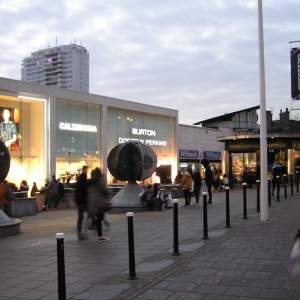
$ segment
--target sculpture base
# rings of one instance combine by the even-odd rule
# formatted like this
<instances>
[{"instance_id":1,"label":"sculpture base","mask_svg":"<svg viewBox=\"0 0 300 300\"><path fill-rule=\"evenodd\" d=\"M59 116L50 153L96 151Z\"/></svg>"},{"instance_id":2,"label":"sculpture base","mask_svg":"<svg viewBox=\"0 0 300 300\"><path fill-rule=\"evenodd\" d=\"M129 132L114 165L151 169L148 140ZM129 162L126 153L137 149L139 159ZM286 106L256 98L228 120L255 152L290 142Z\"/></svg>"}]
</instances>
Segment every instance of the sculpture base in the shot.
<instances>
[{"instance_id":1,"label":"sculpture base","mask_svg":"<svg viewBox=\"0 0 300 300\"><path fill-rule=\"evenodd\" d=\"M134 212L145 211L149 210L149 208L141 203L139 194L143 191L139 184L131 182L128 182L118 193L112 200L113 202L112 209L109 213L121 213Z\"/></svg>"},{"instance_id":2,"label":"sculpture base","mask_svg":"<svg viewBox=\"0 0 300 300\"><path fill-rule=\"evenodd\" d=\"M21 230L21 220L17 219L10 219L1 209L0 211L0 238L2 238L15 235L20 234Z\"/></svg>"}]
</instances>

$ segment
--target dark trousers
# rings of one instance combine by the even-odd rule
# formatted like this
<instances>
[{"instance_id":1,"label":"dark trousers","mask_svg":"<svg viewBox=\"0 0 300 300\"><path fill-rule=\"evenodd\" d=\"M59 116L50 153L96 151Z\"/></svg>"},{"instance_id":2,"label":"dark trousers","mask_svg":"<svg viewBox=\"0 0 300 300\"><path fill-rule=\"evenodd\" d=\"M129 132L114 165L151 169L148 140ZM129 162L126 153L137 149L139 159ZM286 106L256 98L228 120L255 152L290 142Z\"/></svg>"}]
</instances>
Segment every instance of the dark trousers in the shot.
<instances>
[{"instance_id":1,"label":"dark trousers","mask_svg":"<svg viewBox=\"0 0 300 300\"><path fill-rule=\"evenodd\" d=\"M281 180L280 178L277 182L277 179L274 179L272 182L273 186L272 184L272 197L274 195L275 187L277 187L277 184L279 180L279 188L281 184Z\"/></svg>"},{"instance_id":2,"label":"dark trousers","mask_svg":"<svg viewBox=\"0 0 300 300\"><path fill-rule=\"evenodd\" d=\"M48 209L52 209L51 208L52 205L52 208L56 208L57 202L57 194L50 194L48 200Z\"/></svg>"},{"instance_id":3,"label":"dark trousers","mask_svg":"<svg viewBox=\"0 0 300 300\"><path fill-rule=\"evenodd\" d=\"M208 202L212 203L212 184L206 184L207 186L208 198Z\"/></svg>"},{"instance_id":4,"label":"dark trousers","mask_svg":"<svg viewBox=\"0 0 300 300\"><path fill-rule=\"evenodd\" d=\"M82 229L82 224L84 217L84 213L86 210L86 205L84 204L77 204L78 217L77 224L77 232L80 233Z\"/></svg>"},{"instance_id":5,"label":"dark trousers","mask_svg":"<svg viewBox=\"0 0 300 300\"><path fill-rule=\"evenodd\" d=\"M199 203L200 189L200 187L195 187L194 189L194 193L196 201L196 203Z\"/></svg>"},{"instance_id":6,"label":"dark trousers","mask_svg":"<svg viewBox=\"0 0 300 300\"><path fill-rule=\"evenodd\" d=\"M190 205L190 196L191 192L190 194L189 189L185 189L187 190L183 190L184 194L185 201L185 205Z\"/></svg>"},{"instance_id":7,"label":"dark trousers","mask_svg":"<svg viewBox=\"0 0 300 300\"><path fill-rule=\"evenodd\" d=\"M97 216L97 231L98 237L102 236L102 225L103 213L95 215Z\"/></svg>"}]
</instances>

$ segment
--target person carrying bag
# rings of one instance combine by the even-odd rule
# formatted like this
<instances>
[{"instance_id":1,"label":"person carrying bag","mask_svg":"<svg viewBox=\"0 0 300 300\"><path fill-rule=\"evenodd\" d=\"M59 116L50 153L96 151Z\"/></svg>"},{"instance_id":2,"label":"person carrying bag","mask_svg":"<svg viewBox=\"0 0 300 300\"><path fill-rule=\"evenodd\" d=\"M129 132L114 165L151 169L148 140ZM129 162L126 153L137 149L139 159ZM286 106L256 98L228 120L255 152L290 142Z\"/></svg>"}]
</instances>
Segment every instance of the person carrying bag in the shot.
<instances>
[{"instance_id":1,"label":"person carrying bag","mask_svg":"<svg viewBox=\"0 0 300 300\"><path fill-rule=\"evenodd\" d=\"M97 220L96 222L98 237L98 242L104 242L109 241L109 238L103 236L102 231L102 226L103 214L111 209L111 201L108 197L106 187L104 183L102 174L99 168L97 168L91 172L91 178L88 183L87 192L88 190L87 196L88 210L91 215L95 215Z\"/></svg>"}]
</instances>

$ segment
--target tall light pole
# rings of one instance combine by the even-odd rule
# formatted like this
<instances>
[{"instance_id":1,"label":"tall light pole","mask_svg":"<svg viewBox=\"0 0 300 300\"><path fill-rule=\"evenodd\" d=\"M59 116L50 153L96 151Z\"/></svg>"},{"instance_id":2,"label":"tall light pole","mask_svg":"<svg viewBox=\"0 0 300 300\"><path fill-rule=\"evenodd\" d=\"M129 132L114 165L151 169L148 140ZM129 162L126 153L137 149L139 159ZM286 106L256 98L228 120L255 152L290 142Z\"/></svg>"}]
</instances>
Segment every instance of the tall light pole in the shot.
<instances>
[{"instance_id":1,"label":"tall light pole","mask_svg":"<svg viewBox=\"0 0 300 300\"><path fill-rule=\"evenodd\" d=\"M260 193L261 205L261 213L260 215L261 221L268 221L268 194L267 190L268 186L267 175L267 134L266 111L266 106L265 83L265 78L264 55L264 49L263 26L262 0L258 0L258 26L259 48L259 66L260 88L260 175L261 189Z\"/></svg>"}]
</instances>

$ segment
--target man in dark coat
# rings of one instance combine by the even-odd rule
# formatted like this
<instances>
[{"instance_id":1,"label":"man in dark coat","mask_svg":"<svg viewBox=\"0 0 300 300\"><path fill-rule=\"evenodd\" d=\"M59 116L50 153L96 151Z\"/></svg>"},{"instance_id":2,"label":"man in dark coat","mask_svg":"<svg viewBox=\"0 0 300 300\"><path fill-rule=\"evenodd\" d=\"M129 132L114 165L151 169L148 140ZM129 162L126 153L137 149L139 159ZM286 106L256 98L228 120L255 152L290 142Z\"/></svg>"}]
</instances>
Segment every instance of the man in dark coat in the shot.
<instances>
[{"instance_id":1,"label":"man in dark coat","mask_svg":"<svg viewBox=\"0 0 300 300\"><path fill-rule=\"evenodd\" d=\"M87 209L87 186L86 188L87 173L88 169L87 166L83 166L82 172L78 177L75 190L75 202L76 200L78 214L77 227L78 240L82 240L88 238L83 234L82 233L82 224L84 217L84 213Z\"/></svg>"},{"instance_id":2,"label":"man in dark coat","mask_svg":"<svg viewBox=\"0 0 300 300\"><path fill-rule=\"evenodd\" d=\"M209 165L209 161L207 159L203 159L202 158L201 163L205 169L205 182L207 187L208 197L208 202L206 203L210 204L208 203L212 204L212 191L211 191L213 183L213 175L211 169Z\"/></svg>"},{"instance_id":3,"label":"man in dark coat","mask_svg":"<svg viewBox=\"0 0 300 300\"><path fill-rule=\"evenodd\" d=\"M272 170L272 178L273 176L272 184L273 182L272 196L274 195L275 185L276 187L277 183L281 184L282 176L282 168L279 162L277 161L275 161Z\"/></svg>"}]
</instances>

